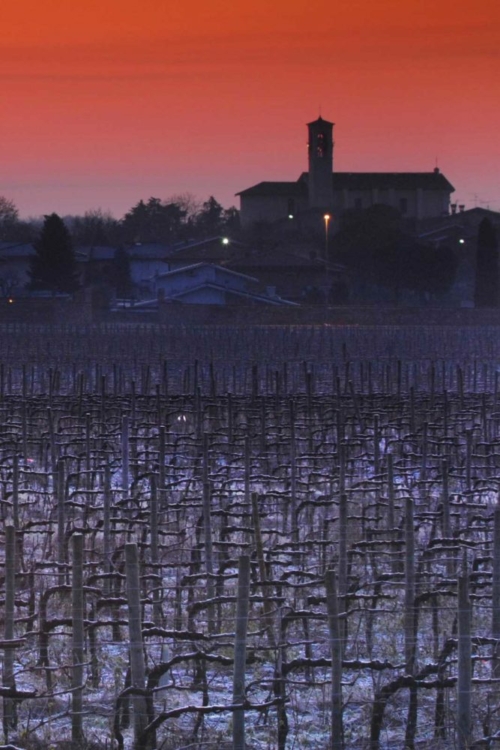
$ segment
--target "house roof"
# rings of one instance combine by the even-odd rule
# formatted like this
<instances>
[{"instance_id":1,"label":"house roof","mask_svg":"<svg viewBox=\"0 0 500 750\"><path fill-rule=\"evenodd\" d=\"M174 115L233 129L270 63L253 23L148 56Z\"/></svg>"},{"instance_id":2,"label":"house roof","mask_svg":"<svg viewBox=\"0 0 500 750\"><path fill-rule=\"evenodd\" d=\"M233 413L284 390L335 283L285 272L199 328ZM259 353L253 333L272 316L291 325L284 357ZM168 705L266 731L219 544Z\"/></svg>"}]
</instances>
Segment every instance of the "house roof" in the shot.
<instances>
[{"instance_id":1,"label":"house roof","mask_svg":"<svg viewBox=\"0 0 500 750\"><path fill-rule=\"evenodd\" d=\"M5 260L17 258L31 257L31 256L35 255L35 250L33 244L29 243L20 243L0 242L0 259Z\"/></svg>"},{"instance_id":2,"label":"house roof","mask_svg":"<svg viewBox=\"0 0 500 750\"><path fill-rule=\"evenodd\" d=\"M374 189L383 190L387 189L410 190L418 189L427 190L441 190L451 192L455 189L438 169L431 172L332 172L333 190L370 190ZM254 196L307 197L307 192L308 173L304 171L296 182L261 182L236 194L241 196L250 197Z\"/></svg>"},{"instance_id":3,"label":"house roof","mask_svg":"<svg viewBox=\"0 0 500 750\"><path fill-rule=\"evenodd\" d=\"M222 285L212 282L202 282L202 283L170 295L164 299L167 302L179 302L185 297L200 290L211 289L222 292L226 295L230 295L276 306L284 305L291 306L298 306L298 304L289 300L285 300L278 296L272 297L262 294L228 288ZM127 310L138 310L155 308L158 304L158 298L137 301Z\"/></svg>"},{"instance_id":4,"label":"house roof","mask_svg":"<svg viewBox=\"0 0 500 750\"><path fill-rule=\"evenodd\" d=\"M177 269L156 274L154 278L169 278L181 274L205 267L217 269L219 271L228 276L241 278L253 282L258 282L258 279L251 276L234 271L222 266L206 262L202 262L180 267Z\"/></svg>"},{"instance_id":5,"label":"house roof","mask_svg":"<svg viewBox=\"0 0 500 750\"><path fill-rule=\"evenodd\" d=\"M257 250L253 252L238 256L228 261L228 265L232 267L235 266L245 268L292 268L296 269L313 268L324 269L324 263L322 259L315 257L313 258L288 251L281 247L277 246L269 250Z\"/></svg>"},{"instance_id":6,"label":"house roof","mask_svg":"<svg viewBox=\"0 0 500 750\"><path fill-rule=\"evenodd\" d=\"M135 243L125 248L130 259L133 260L165 260L171 253L171 246L160 243Z\"/></svg>"},{"instance_id":7,"label":"house roof","mask_svg":"<svg viewBox=\"0 0 500 750\"><path fill-rule=\"evenodd\" d=\"M296 307L297 303L277 297L271 297L265 294L261 294L245 291L241 289L230 289L222 284L218 284L212 281L205 281L170 295L164 299L168 302L177 302L191 294L206 289L214 289L225 294L266 304L271 305L290 305ZM141 302L137 302L133 307L153 307L158 300L144 300Z\"/></svg>"},{"instance_id":8,"label":"house roof","mask_svg":"<svg viewBox=\"0 0 500 750\"><path fill-rule=\"evenodd\" d=\"M226 287L222 285L212 282L204 282L171 295L165 299L178 300L194 292L208 288L223 292L224 294L252 300L277 306L282 305L296 306L296 303L277 297L272 297L265 295Z\"/></svg>"},{"instance_id":9,"label":"house roof","mask_svg":"<svg viewBox=\"0 0 500 750\"><path fill-rule=\"evenodd\" d=\"M222 242L225 238L221 236L184 243L181 245L174 246L169 254L169 260L174 262L180 260L195 261L219 261L231 258L235 253L240 252L245 248L244 244L229 237L227 243Z\"/></svg>"},{"instance_id":10,"label":"house roof","mask_svg":"<svg viewBox=\"0 0 500 750\"><path fill-rule=\"evenodd\" d=\"M439 231L453 227L462 229L468 231L476 231L480 223L484 218L488 218L497 228L500 227L500 212L480 207L473 207L473 208L451 213L443 217L435 217L426 219L421 222L421 231L426 232Z\"/></svg>"},{"instance_id":11,"label":"house roof","mask_svg":"<svg viewBox=\"0 0 500 750\"><path fill-rule=\"evenodd\" d=\"M102 261L113 260L116 252L117 248L112 246L78 246L76 249L84 258L87 262L96 261Z\"/></svg>"}]
</instances>

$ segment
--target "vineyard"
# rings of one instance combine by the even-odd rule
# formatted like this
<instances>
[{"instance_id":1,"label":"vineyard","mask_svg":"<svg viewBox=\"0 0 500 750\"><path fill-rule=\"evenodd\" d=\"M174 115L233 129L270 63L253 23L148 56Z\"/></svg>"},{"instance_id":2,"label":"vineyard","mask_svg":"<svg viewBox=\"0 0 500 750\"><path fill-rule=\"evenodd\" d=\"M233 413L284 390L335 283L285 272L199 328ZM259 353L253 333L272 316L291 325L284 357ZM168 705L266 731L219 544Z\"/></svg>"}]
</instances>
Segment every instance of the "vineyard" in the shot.
<instances>
[{"instance_id":1,"label":"vineyard","mask_svg":"<svg viewBox=\"0 0 500 750\"><path fill-rule=\"evenodd\" d=\"M309 748L372 750L493 748L500 745L500 432L500 340L497 327L273 327L65 326L0 325L0 651L2 662L3 747L34 749L185 750L301 750Z\"/></svg>"}]
</instances>

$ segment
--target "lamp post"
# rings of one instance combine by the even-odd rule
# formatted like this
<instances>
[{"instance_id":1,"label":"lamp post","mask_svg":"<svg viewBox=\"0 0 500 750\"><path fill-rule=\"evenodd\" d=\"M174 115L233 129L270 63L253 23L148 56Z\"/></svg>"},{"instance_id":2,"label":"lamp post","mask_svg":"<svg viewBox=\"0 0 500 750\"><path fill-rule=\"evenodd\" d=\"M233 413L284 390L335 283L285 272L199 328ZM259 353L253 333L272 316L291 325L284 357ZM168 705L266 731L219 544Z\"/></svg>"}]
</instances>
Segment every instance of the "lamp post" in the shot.
<instances>
[{"instance_id":1,"label":"lamp post","mask_svg":"<svg viewBox=\"0 0 500 750\"><path fill-rule=\"evenodd\" d=\"M325 225L325 263L327 263L328 259L328 235L329 223L331 219L331 215L327 213L325 213L323 217Z\"/></svg>"},{"instance_id":2,"label":"lamp post","mask_svg":"<svg viewBox=\"0 0 500 750\"><path fill-rule=\"evenodd\" d=\"M323 217L325 226L325 255L324 259L325 267L325 310L328 306L328 295L329 291L328 286L329 279L328 266L328 239L329 223L332 217L329 213L325 213Z\"/></svg>"}]
</instances>

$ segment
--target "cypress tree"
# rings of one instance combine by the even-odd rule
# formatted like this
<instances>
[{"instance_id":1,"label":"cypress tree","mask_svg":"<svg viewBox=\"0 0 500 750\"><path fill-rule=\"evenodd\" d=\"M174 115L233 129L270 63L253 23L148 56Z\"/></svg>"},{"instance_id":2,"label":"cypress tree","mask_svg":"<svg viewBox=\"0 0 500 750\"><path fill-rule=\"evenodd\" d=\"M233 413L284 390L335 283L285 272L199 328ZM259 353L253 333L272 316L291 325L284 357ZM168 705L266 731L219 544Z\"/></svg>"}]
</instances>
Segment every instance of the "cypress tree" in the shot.
<instances>
[{"instance_id":1,"label":"cypress tree","mask_svg":"<svg viewBox=\"0 0 500 750\"><path fill-rule=\"evenodd\" d=\"M55 213L44 217L44 223L40 234L34 245L37 254L32 258L29 274L32 279L28 287L32 290L48 290L54 292L74 292L79 286L78 273L70 234L62 219Z\"/></svg>"},{"instance_id":2,"label":"cypress tree","mask_svg":"<svg viewBox=\"0 0 500 750\"><path fill-rule=\"evenodd\" d=\"M478 231L476 263L475 307L496 307L499 303L499 275L498 252L498 243L494 227L488 218L481 220Z\"/></svg>"}]
</instances>

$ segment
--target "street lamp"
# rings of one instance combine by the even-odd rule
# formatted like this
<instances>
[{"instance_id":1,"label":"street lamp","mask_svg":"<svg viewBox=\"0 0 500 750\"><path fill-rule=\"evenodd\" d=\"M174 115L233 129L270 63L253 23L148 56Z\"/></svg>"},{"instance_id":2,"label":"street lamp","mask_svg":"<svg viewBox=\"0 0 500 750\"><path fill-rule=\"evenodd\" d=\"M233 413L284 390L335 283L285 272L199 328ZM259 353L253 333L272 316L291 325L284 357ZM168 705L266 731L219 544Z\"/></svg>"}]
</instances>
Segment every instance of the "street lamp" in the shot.
<instances>
[{"instance_id":1,"label":"street lamp","mask_svg":"<svg viewBox=\"0 0 500 750\"><path fill-rule=\"evenodd\" d=\"M325 213L323 217L325 224L325 263L327 262L328 258L328 233L329 223L331 219L331 215L327 213Z\"/></svg>"},{"instance_id":2,"label":"street lamp","mask_svg":"<svg viewBox=\"0 0 500 750\"><path fill-rule=\"evenodd\" d=\"M325 255L324 259L325 267L325 280L326 284L325 293L325 308L329 307L328 306L328 284L329 280L328 267L328 235L329 223L331 219L331 214L325 213L323 217L325 226Z\"/></svg>"}]
</instances>

